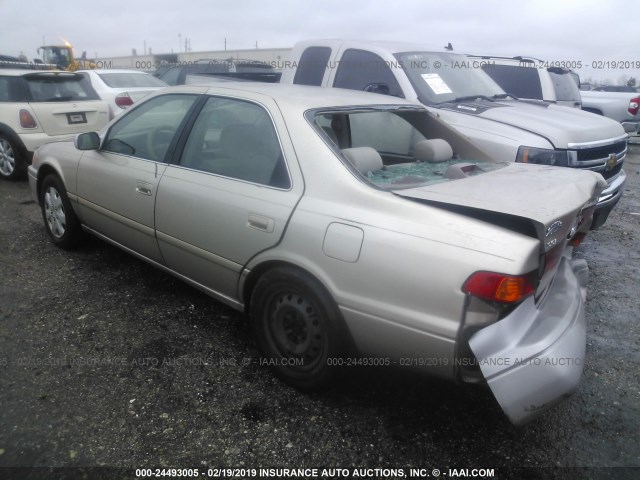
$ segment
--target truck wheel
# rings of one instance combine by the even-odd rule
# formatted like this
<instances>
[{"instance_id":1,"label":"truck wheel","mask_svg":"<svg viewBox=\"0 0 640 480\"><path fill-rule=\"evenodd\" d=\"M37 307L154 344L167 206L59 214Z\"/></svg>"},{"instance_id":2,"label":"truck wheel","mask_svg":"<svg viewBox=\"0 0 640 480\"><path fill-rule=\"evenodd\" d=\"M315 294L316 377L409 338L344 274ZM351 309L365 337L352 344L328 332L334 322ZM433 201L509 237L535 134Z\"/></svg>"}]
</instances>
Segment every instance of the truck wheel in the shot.
<instances>
[{"instance_id":1,"label":"truck wheel","mask_svg":"<svg viewBox=\"0 0 640 480\"><path fill-rule=\"evenodd\" d=\"M15 180L23 178L26 171L26 167L24 157L14 142L7 136L3 134L0 134L0 177L9 180Z\"/></svg>"},{"instance_id":2,"label":"truck wheel","mask_svg":"<svg viewBox=\"0 0 640 480\"><path fill-rule=\"evenodd\" d=\"M250 305L250 317L256 340L266 359L267 363L282 380L298 389L306 391L318 390L330 384L336 376L338 368L333 360L338 358L347 351L349 337L337 306L323 285L306 272L290 267L279 267L266 272L258 281L251 296Z\"/></svg>"},{"instance_id":3,"label":"truck wheel","mask_svg":"<svg viewBox=\"0 0 640 480\"><path fill-rule=\"evenodd\" d=\"M62 182L56 174L50 174L43 179L40 194L40 202L42 214L47 232L52 241L59 247L63 249L72 249L78 246L82 238L83 234L80 224L71 206Z\"/></svg>"}]
</instances>

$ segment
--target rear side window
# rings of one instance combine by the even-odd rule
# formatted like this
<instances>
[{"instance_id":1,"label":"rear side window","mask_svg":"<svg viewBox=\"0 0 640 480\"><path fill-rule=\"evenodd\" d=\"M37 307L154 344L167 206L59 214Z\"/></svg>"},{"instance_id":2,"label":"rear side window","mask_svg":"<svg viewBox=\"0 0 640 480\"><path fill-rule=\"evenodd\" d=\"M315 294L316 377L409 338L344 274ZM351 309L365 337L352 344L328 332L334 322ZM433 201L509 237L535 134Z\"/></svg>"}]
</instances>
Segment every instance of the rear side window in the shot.
<instances>
[{"instance_id":1,"label":"rear side window","mask_svg":"<svg viewBox=\"0 0 640 480\"><path fill-rule=\"evenodd\" d=\"M0 76L0 102L23 102L27 101L26 96L22 82L20 77L4 77Z\"/></svg>"},{"instance_id":2,"label":"rear side window","mask_svg":"<svg viewBox=\"0 0 640 480\"><path fill-rule=\"evenodd\" d=\"M543 100L540 78L537 69L534 67L511 65L486 64L481 67L504 91L517 97L527 99L536 99Z\"/></svg>"},{"instance_id":3,"label":"rear side window","mask_svg":"<svg viewBox=\"0 0 640 480\"><path fill-rule=\"evenodd\" d=\"M550 71L549 73L553 83L557 101L581 101L581 97L579 89L573 76L568 72L558 73Z\"/></svg>"},{"instance_id":4,"label":"rear side window","mask_svg":"<svg viewBox=\"0 0 640 480\"><path fill-rule=\"evenodd\" d=\"M399 85L389 65L379 56L370 52L354 49L350 49L345 51L339 64L338 69L334 83L334 87L356 90L363 90L386 94L404 98ZM386 86L389 91L383 92L382 86Z\"/></svg>"},{"instance_id":5,"label":"rear side window","mask_svg":"<svg viewBox=\"0 0 640 480\"><path fill-rule=\"evenodd\" d=\"M397 115L389 112L367 112L350 115L351 137L352 147L370 146L381 153L388 153L394 155L412 155L412 146L419 141L426 139L423 135L406 121Z\"/></svg>"},{"instance_id":6,"label":"rear side window","mask_svg":"<svg viewBox=\"0 0 640 480\"><path fill-rule=\"evenodd\" d=\"M287 189L291 184L278 138L270 116L264 108L251 102L234 99L211 97L200 112L187 141L180 162L183 167L271 187Z\"/></svg>"},{"instance_id":7,"label":"rear side window","mask_svg":"<svg viewBox=\"0 0 640 480\"><path fill-rule=\"evenodd\" d=\"M23 77L26 81L27 87L31 101L36 102L59 102L74 101L99 100L99 97L86 78L81 75L57 74L46 74L42 75L31 75Z\"/></svg>"},{"instance_id":8,"label":"rear side window","mask_svg":"<svg viewBox=\"0 0 640 480\"><path fill-rule=\"evenodd\" d=\"M317 86L321 86L327 64L331 55L331 48L327 47L310 47L305 50L302 55L298 64L294 80L294 84Z\"/></svg>"}]
</instances>

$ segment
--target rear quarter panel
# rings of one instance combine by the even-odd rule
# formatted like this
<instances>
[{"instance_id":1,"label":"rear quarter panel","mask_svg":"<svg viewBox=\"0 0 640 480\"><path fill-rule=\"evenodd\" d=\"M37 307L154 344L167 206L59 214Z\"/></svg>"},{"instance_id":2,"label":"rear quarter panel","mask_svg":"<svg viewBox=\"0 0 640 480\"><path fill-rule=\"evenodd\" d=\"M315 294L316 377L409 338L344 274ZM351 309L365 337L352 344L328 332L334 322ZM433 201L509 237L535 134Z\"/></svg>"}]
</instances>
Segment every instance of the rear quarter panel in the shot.
<instances>
[{"instance_id":1,"label":"rear quarter panel","mask_svg":"<svg viewBox=\"0 0 640 480\"><path fill-rule=\"evenodd\" d=\"M294 213L279 245L256 256L246 267L250 271L265 262L275 261L290 263L308 271L323 283L338 304L359 350L366 353L397 358L405 354L444 358L448 364L435 365L432 373L450 378L453 374L453 359L456 337L464 311L465 299L461 287L469 275L478 270L493 270L513 274L531 271L538 266L539 241L486 223L403 198L368 186L353 175L324 141L307 126L293 122L289 129L305 180L305 193ZM362 232L362 241L355 257L339 259L329 251L329 226L338 223Z\"/></svg>"}]
</instances>

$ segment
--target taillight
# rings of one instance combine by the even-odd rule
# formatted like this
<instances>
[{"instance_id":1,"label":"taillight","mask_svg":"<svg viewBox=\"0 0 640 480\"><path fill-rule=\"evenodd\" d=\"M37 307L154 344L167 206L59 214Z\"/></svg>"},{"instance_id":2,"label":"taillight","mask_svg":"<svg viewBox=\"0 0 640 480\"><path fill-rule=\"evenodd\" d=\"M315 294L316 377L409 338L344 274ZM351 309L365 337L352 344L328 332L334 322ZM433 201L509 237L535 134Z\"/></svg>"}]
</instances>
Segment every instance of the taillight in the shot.
<instances>
[{"instance_id":1,"label":"taillight","mask_svg":"<svg viewBox=\"0 0 640 480\"><path fill-rule=\"evenodd\" d=\"M510 275L491 272L481 271L473 274L467 279L462 288L463 292L485 300L493 301L503 303L516 303L523 300L535 292L536 284L536 276L535 272L524 275Z\"/></svg>"},{"instance_id":2,"label":"taillight","mask_svg":"<svg viewBox=\"0 0 640 480\"><path fill-rule=\"evenodd\" d=\"M116 96L115 101L116 105L121 108L123 109L127 108L132 105L134 103L128 93L121 93Z\"/></svg>"},{"instance_id":3,"label":"taillight","mask_svg":"<svg viewBox=\"0 0 640 480\"><path fill-rule=\"evenodd\" d=\"M22 109L19 112L19 119L21 127L30 129L37 128L37 124L34 118L28 110Z\"/></svg>"},{"instance_id":4,"label":"taillight","mask_svg":"<svg viewBox=\"0 0 640 480\"><path fill-rule=\"evenodd\" d=\"M628 112L632 115L636 116L640 108L640 97L636 97L631 99L629 103Z\"/></svg>"},{"instance_id":5,"label":"taillight","mask_svg":"<svg viewBox=\"0 0 640 480\"><path fill-rule=\"evenodd\" d=\"M564 247L561 245L559 245L554 248L543 255L542 260L542 273L539 278L541 278L548 272L554 269L558 264L563 254Z\"/></svg>"},{"instance_id":6,"label":"taillight","mask_svg":"<svg viewBox=\"0 0 640 480\"><path fill-rule=\"evenodd\" d=\"M586 236L588 232L577 232L572 238L569 242L569 243L572 247L576 247L579 246Z\"/></svg>"}]
</instances>

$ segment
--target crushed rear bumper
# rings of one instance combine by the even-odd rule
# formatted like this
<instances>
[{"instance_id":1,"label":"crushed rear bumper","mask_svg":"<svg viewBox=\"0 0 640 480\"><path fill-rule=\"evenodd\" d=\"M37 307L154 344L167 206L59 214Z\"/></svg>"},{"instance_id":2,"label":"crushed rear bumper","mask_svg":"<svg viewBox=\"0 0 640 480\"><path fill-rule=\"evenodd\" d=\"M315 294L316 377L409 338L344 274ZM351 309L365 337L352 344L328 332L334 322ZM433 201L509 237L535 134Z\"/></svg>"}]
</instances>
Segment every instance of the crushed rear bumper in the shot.
<instances>
[{"instance_id":1,"label":"crushed rear bumper","mask_svg":"<svg viewBox=\"0 0 640 480\"><path fill-rule=\"evenodd\" d=\"M586 262L563 257L552 284L542 300L537 305L532 296L505 318L475 333L469 340L469 344L476 357L482 373L489 387L507 416L515 425L521 425L533 419L575 391L581 378L585 359L586 331L584 306L587 276Z\"/></svg>"}]
</instances>

